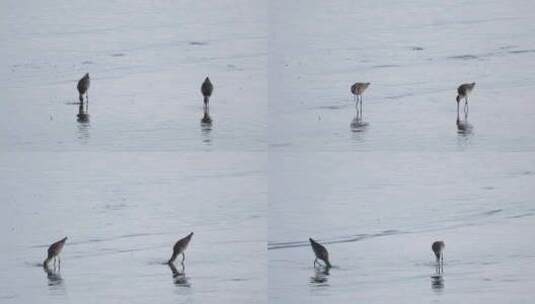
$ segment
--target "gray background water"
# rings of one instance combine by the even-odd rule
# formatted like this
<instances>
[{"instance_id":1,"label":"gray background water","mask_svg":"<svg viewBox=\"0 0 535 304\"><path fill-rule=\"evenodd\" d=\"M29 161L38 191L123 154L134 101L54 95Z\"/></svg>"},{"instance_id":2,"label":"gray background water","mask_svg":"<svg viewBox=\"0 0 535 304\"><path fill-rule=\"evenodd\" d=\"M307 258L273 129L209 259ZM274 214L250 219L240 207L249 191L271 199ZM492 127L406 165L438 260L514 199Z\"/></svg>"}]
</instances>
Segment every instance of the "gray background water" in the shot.
<instances>
[{"instance_id":1,"label":"gray background water","mask_svg":"<svg viewBox=\"0 0 535 304\"><path fill-rule=\"evenodd\" d=\"M0 58L3 68L0 74L0 87L2 91L2 109L0 119L0 145L10 150L90 150L97 151L136 150L151 151L174 150L262 150L266 144L265 130L267 101L266 62L266 19L265 4L261 2L233 1L208 1L176 3L165 1L147 2L115 1L53 1L45 3L38 1L3 1ZM90 123L76 123L78 95L75 82L87 72L91 73L92 83L89 95ZM210 114L213 119L213 127L210 131L200 126L202 97L199 87L206 76L210 76L215 87Z\"/></svg>"},{"instance_id":2,"label":"gray background water","mask_svg":"<svg viewBox=\"0 0 535 304\"><path fill-rule=\"evenodd\" d=\"M21 153L4 153L0 155L2 211L0 215L0 226L2 245L0 252L0 301L11 303L103 303L198 303L241 303L264 302L266 281L266 221L266 185L263 173L265 157L260 154L236 153L148 153L63 153L25 152ZM186 281L175 284L171 269L165 264L171 254L174 243L191 231L195 233L186 254L185 269ZM48 245L66 235L70 237L63 251L60 279L48 276L39 264L44 260Z\"/></svg>"},{"instance_id":3,"label":"gray background water","mask_svg":"<svg viewBox=\"0 0 535 304\"><path fill-rule=\"evenodd\" d=\"M0 303L82 303L105 302L130 303L266 303L414 302L530 303L533 297L534 234L535 110L531 92L535 87L535 5L530 1L365 1L203 1L199 2L59 1L1 1L0 6L0 241ZM196 232L187 253L185 280L176 280L166 264L174 241L192 231ZM455 89L461 82L477 82L470 104L467 130L459 130L456 123ZM68 234L60 276L47 275L40 266L48 245ZM75 83L86 71L92 75L88 123L78 123ZM326 275L313 272L313 255L306 240L314 236L329 248L335 267ZM202 109L199 86L208 74L215 86L210 113L214 122L211 128L201 126ZM356 81L372 82L364 97L364 126L354 127L355 109L349 86ZM443 278L435 278L431 242L438 238L446 241L446 263Z\"/></svg>"},{"instance_id":4,"label":"gray background water","mask_svg":"<svg viewBox=\"0 0 535 304\"><path fill-rule=\"evenodd\" d=\"M532 153L441 153L430 155L426 153L300 153L276 153L271 156L269 175L270 192L269 223L278 223L269 227L269 291L270 303L344 303L351 302L382 303L450 303L456 301L471 303L530 303L533 298L533 274L535 262L535 250L531 241L535 236L534 222L533 185L535 181L535 157ZM307 241L310 236L326 244L334 267L328 276L317 275L312 267L314 256ZM443 283L434 285L431 276L435 275L434 258L430 244L436 240L444 240L446 245Z\"/></svg>"},{"instance_id":5,"label":"gray background water","mask_svg":"<svg viewBox=\"0 0 535 304\"><path fill-rule=\"evenodd\" d=\"M330 1L328 6L322 1L276 1L271 4L271 13L269 53L269 141L272 148L279 150L366 151L522 151L535 149L535 106L531 93L535 83L535 39L534 34L535 4L531 1L450 1L443 3L421 1ZM468 121L473 127L471 134L460 137L456 135L456 89L459 84L473 81L477 83L473 93ZM370 124L351 133L350 125L355 115L353 100L349 88L356 81L372 83L363 96L363 119Z\"/></svg>"}]
</instances>

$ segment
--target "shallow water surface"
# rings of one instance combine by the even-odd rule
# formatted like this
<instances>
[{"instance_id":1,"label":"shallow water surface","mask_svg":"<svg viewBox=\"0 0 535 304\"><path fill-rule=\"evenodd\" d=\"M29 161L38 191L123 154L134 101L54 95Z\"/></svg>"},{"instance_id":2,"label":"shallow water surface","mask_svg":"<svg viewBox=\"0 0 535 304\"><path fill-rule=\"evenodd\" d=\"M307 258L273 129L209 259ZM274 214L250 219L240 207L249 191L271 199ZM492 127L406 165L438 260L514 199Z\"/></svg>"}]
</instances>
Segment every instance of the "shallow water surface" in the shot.
<instances>
[{"instance_id":1,"label":"shallow water surface","mask_svg":"<svg viewBox=\"0 0 535 304\"><path fill-rule=\"evenodd\" d=\"M296 302L319 303L333 302L400 303L433 302L448 303L461 300L471 303L529 303L534 296L530 288L535 282L531 275L535 269L535 248L530 241L535 235L533 192L532 186L535 181L535 158L532 153L440 153L432 155L428 153L290 153L271 154L269 174L270 193L269 218L270 228L268 233L269 291L270 303L291 303ZM317 239L328 248L333 267L328 274L315 272L313 266L314 256L308 241L309 237ZM437 278L431 245L434 240L444 240L446 244L444 273Z\"/></svg>"},{"instance_id":2,"label":"shallow water surface","mask_svg":"<svg viewBox=\"0 0 535 304\"><path fill-rule=\"evenodd\" d=\"M316 150L333 151L535 151L535 104L532 97L535 89L535 24L527 20L535 20L535 9L531 1L454 1L438 4L433 1L341 1L330 1L328 5L321 1L273 1L270 8L278 13L271 15L269 49L269 141L271 149L286 151ZM470 101L469 121L472 126L471 134L458 135L456 125L456 88L462 83L475 81L476 86ZM355 82L371 82L363 97L363 119L368 125L355 131L353 120L355 116L354 103L349 87Z\"/></svg>"},{"instance_id":3,"label":"shallow water surface","mask_svg":"<svg viewBox=\"0 0 535 304\"><path fill-rule=\"evenodd\" d=\"M95 302L162 303L248 303L265 301L266 271L265 247L266 243L264 157L262 153L198 153L194 154L156 153L4 153L0 154L2 212L0 214L0 238L4 244L0 250L0 300L9 303L91 303ZM45 272L42 265L48 245L64 236L69 237L62 254L60 272ZM175 270L165 264L171 254L174 243L192 231L194 235L186 252L185 270L177 263Z\"/></svg>"},{"instance_id":4,"label":"shallow water surface","mask_svg":"<svg viewBox=\"0 0 535 304\"><path fill-rule=\"evenodd\" d=\"M11 150L89 150L93 151L142 150L158 151L167 150L263 150L266 145L265 129L267 102L266 61L266 13L264 1L210 1L179 3L163 1L140 2L120 1L110 3L106 1L55 1L48 3L27 0L2 3L2 29L0 33L0 81L2 110L0 114L0 147ZM89 121L77 123L78 101L77 82L88 71L92 80L89 92ZM201 126L202 110L201 83L207 75L211 78L215 88L211 101L212 130L208 131Z\"/></svg>"},{"instance_id":5,"label":"shallow water surface","mask_svg":"<svg viewBox=\"0 0 535 304\"><path fill-rule=\"evenodd\" d=\"M428 0L230 1L46 1L21 0L0 3L0 233L0 302L13 303L178 303L453 303L532 303L535 254L534 238L535 126L535 6L527 0L432 1ZM61 271L43 269L41 264L48 246L65 235L69 237L62 256ZM334 267L328 271L315 270L308 238L314 237L329 249ZM175 241L191 232L195 232L183 265L165 265ZM456 87L463 82L477 82L467 109L455 105ZM430 245L439 238L446 242L444 273L437 275ZM363 113L358 115L349 87L356 81L372 83L363 96ZM92 80L88 103L79 105L75 82L88 71ZM209 109L203 111L200 84L209 75L215 87Z\"/></svg>"}]
</instances>

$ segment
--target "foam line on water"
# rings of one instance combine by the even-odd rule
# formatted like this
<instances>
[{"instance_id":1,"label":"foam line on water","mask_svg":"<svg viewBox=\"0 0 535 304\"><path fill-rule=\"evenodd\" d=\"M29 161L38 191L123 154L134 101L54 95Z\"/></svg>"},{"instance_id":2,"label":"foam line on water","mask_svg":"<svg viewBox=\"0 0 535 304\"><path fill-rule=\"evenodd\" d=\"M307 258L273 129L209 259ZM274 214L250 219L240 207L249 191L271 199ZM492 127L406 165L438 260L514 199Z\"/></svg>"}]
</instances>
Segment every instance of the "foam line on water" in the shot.
<instances>
[{"instance_id":1,"label":"foam line on water","mask_svg":"<svg viewBox=\"0 0 535 304\"><path fill-rule=\"evenodd\" d=\"M394 230L385 230L380 232L372 234L358 234L350 236L341 237L330 239L325 239L317 240L323 244L330 244L345 243L356 242L365 239L378 237L392 235L402 234L407 233L402 231ZM286 242L268 242L268 250L272 250L290 248L301 247L305 247L310 245L309 241L290 241Z\"/></svg>"}]
</instances>

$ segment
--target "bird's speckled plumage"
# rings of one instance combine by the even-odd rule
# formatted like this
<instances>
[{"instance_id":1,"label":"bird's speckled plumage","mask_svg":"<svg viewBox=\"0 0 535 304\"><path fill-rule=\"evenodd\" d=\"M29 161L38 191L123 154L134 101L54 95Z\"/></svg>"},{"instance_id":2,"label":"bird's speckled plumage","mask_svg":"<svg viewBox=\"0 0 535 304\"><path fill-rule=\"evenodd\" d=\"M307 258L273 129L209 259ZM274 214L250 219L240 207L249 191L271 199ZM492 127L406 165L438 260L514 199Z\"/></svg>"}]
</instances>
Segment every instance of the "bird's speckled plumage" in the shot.
<instances>
[{"instance_id":1,"label":"bird's speckled plumage","mask_svg":"<svg viewBox=\"0 0 535 304\"><path fill-rule=\"evenodd\" d=\"M326 266L330 268L331 264L329 259L329 255L327 249L316 241L311 238L309 238L310 243L313 250L317 259L319 259L325 262Z\"/></svg>"},{"instance_id":2,"label":"bird's speckled plumage","mask_svg":"<svg viewBox=\"0 0 535 304\"><path fill-rule=\"evenodd\" d=\"M213 92L214 87L209 78L210 77L206 77L201 87L201 93L203 94L204 100L204 104L207 105L211 96Z\"/></svg>"},{"instance_id":3,"label":"bird's speckled plumage","mask_svg":"<svg viewBox=\"0 0 535 304\"><path fill-rule=\"evenodd\" d=\"M64 246L66 241L69 238L65 237L64 238L56 242L49 246L47 253L47 257L44 262L44 266L46 266L49 261L54 258L60 254Z\"/></svg>"},{"instance_id":4,"label":"bird's speckled plumage","mask_svg":"<svg viewBox=\"0 0 535 304\"><path fill-rule=\"evenodd\" d=\"M168 262L169 263L173 263L177 256L181 254L185 255L184 254L184 252L188 245L193 235L193 232L192 232L185 237L181 239L176 242L173 248L173 253L171 257Z\"/></svg>"}]
</instances>

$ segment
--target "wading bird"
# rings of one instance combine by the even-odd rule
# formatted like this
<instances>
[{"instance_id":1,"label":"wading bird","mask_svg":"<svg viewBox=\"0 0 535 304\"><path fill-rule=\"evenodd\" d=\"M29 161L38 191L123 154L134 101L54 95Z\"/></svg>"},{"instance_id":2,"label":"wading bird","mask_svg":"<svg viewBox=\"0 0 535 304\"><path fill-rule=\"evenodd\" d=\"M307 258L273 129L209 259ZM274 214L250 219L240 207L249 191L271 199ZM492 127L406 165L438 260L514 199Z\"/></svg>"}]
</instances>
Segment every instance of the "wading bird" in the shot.
<instances>
[{"instance_id":1,"label":"wading bird","mask_svg":"<svg viewBox=\"0 0 535 304\"><path fill-rule=\"evenodd\" d=\"M209 78L207 76L201 86L201 93L203 94L204 100L204 105L208 107L209 99L211 97L213 90L213 86Z\"/></svg>"},{"instance_id":2,"label":"wading bird","mask_svg":"<svg viewBox=\"0 0 535 304\"><path fill-rule=\"evenodd\" d=\"M181 263L183 263L185 259L185 255L184 252L188 245L193 235L193 232L192 232L185 237L181 239L176 242L173 248L173 253L171 257L168 262L170 264L174 262L178 255L182 254L182 259Z\"/></svg>"},{"instance_id":3,"label":"wading bird","mask_svg":"<svg viewBox=\"0 0 535 304\"><path fill-rule=\"evenodd\" d=\"M362 96L363 92L367 89L370 84L371 83L362 83L358 82L353 84L350 88L351 92L354 96L356 103L357 111L359 111L359 101L360 103L360 112L362 116Z\"/></svg>"},{"instance_id":4,"label":"wading bird","mask_svg":"<svg viewBox=\"0 0 535 304\"><path fill-rule=\"evenodd\" d=\"M432 244L431 248L435 255L437 264L437 268L439 269L443 268L443 251L445 247L445 243L442 241L436 241Z\"/></svg>"},{"instance_id":5,"label":"wading bird","mask_svg":"<svg viewBox=\"0 0 535 304\"><path fill-rule=\"evenodd\" d=\"M468 110L468 96L472 91L474 88L476 83L474 82L472 83L465 83L460 85L457 89L458 94L456 98L457 104L457 110L459 113L459 106L460 100L464 98L465 102L464 111L467 112Z\"/></svg>"},{"instance_id":6,"label":"wading bird","mask_svg":"<svg viewBox=\"0 0 535 304\"><path fill-rule=\"evenodd\" d=\"M205 106L203 116L201 120L201 125L204 127L210 127L212 124L212 119L209 113L209 109L206 107Z\"/></svg>"},{"instance_id":7,"label":"wading bird","mask_svg":"<svg viewBox=\"0 0 535 304\"><path fill-rule=\"evenodd\" d=\"M329 260L329 257L327 249L322 245L317 242L311 238L309 238L311 245L316 257L314 261L314 266L315 268L318 259L323 261L328 269L332 267Z\"/></svg>"},{"instance_id":8,"label":"wading bird","mask_svg":"<svg viewBox=\"0 0 535 304\"><path fill-rule=\"evenodd\" d=\"M48 249L48 254L46 259L44 260L43 265L46 269L48 262L52 259L54 259L54 268L56 264L56 257L58 260L58 266L60 266L61 262L59 256L59 255L63 248L68 237L64 237L64 238L52 244Z\"/></svg>"},{"instance_id":9,"label":"wading bird","mask_svg":"<svg viewBox=\"0 0 535 304\"><path fill-rule=\"evenodd\" d=\"M90 86L90 78L88 73L86 73L78 82L77 87L79 94L79 99L82 104L83 102L83 96L85 93L87 102L88 102L88 90Z\"/></svg>"}]
</instances>

